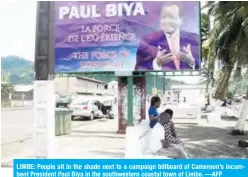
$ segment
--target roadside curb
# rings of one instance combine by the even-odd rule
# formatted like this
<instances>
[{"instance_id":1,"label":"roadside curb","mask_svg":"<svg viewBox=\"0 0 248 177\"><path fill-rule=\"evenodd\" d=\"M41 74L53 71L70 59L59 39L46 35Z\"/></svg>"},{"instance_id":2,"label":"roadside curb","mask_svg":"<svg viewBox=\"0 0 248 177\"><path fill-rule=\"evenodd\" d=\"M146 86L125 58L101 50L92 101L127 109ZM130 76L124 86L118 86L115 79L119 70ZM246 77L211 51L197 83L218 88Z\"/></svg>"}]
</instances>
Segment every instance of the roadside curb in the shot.
<instances>
[{"instance_id":1,"label":"roadside curb","mask_svg":"<svg viewBox=\"0 0 248 177\"><path fill-rule=\"evenodd\" d=\"M1 108L2 111L9 111L22 110L29 110L33 108L34 107L15 107L11 108Z\"/></svg>"},{"instance_id":2,"label":"roadside curb","mask_svg":"<svg viewBox=\"0 0 248 177\"><path fill-rule=\"evenodd\" d=\"M4 169L9 168L9 169L13 168L13 163L11 162L1 162L1 168L6 168Z\"/></svg>"},{"instance_id":3,"label":"roadside curb","mask_svg":"<svg viewBox=\"0 0 248 177\"><path fill-rule=\"evenodd\" d=\"M3 146L11 144L22 143L33 138L33 136L29 136L29 137L24 138L12 141L8 142L1 143L1 146Z\"/></svg>"}]
</instances>

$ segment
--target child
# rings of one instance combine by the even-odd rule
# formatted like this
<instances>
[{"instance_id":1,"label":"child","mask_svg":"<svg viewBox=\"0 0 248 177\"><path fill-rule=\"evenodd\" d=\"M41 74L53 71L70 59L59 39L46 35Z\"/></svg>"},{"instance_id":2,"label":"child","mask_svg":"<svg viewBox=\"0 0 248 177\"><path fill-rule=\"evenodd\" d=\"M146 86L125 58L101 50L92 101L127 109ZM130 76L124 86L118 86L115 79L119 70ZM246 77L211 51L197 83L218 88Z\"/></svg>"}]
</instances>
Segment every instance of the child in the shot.
<instances>
[{"instance_id":1,"label":"child","mask_svg":"<svg viewBox=\"0 0 248 177\"><path fill-rule=\"evenodd\" d=\"M162 113L160 115L160 122L161 124L164 128L164 136L165 142L164 141L163 143L163 147L165 148L167 147L171 148L177 151L181 156L185 158L189 158L189 156L186 150L182 141L180 141L176 133L173 121L172 120L173 116L173 112L171 109L167 109ZM166 147L165 147L164 143L166 143Z\"/></svg>"},{"instance_id":2,"label":"child","mask_svg":"<svg viewBox=\"0 0 248 177\"><path fill-rule=\"evenodd\" d=\"M151 98L151 102L149 110L148 109L150 123L150 127L153 128L156 124L157 123L159 118L159 114L157 109L159 108L161 103L161 98L160 100L159 96L155 96Z\"/></svg>"},{"instance_id":3,"label":"child","mask_svg":"<svg viewBox=\"0 0 248 177\"><path fill-rule=\"evenodd\" d=\"M164 119L163 120L162 126L164 127L165 133L165 139L166 139L170 142L168 143L175 144L180 144L181 142L178 138L176 134L175 127L174 129L174 124L172 120L173 116L173 111L170 109L166 109L163 113L162 112L160 116Z\"/></svg>"}]
</instances>

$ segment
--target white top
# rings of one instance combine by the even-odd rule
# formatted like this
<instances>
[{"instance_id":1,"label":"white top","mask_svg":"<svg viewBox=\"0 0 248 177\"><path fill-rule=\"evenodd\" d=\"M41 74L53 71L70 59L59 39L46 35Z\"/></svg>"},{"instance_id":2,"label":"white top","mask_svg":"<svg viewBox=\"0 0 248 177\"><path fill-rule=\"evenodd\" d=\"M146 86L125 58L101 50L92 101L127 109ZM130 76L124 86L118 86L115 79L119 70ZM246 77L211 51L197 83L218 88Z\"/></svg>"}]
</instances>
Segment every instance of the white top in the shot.
<instances>
[{"instance_id":1,"label":"white top","mask_svg":"<svg viewBox=\"0 0 248 177\"><path fill-rule=\"evenodd\" d=\"M164 130L163 126L159 123L157 123L153 128L151 131L149 142L149 150L153 153L155 153L163 147L162 144L161 140L165 139L164 138Z\"/></svg>"}]
</instances>

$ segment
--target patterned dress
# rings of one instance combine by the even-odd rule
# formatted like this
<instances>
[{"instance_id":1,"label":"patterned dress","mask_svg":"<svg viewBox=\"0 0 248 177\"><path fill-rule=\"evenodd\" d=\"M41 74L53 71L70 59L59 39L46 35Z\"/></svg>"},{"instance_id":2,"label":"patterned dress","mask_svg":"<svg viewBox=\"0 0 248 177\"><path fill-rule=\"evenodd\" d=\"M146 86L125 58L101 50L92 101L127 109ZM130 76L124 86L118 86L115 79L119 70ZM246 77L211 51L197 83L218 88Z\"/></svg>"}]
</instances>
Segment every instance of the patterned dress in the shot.
<instances>
[{"instance_id":1,"label":"patterned dress","mask_svg":"<svg viewBox=\"0 0 248 177\"><path fill-rule=\"evenodd\" d=\"M164 125L165 139L171 144L178 144L182 143L176 136L176 135L173 122L171 121L170 121Z\"/></svg>"}]
</instances>

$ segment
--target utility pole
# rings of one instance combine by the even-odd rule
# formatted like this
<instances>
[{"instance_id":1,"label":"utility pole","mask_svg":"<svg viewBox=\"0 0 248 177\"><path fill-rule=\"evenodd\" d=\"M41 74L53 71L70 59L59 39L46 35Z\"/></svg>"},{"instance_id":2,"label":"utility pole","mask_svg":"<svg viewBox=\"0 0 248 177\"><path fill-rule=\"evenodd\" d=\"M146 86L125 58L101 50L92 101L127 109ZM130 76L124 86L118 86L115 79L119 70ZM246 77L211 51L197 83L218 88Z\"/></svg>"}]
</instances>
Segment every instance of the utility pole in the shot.
<instances>
[{"instance_id":1,"label":"utility pole","mask_svg":"<svg viewBox=\"0 0 248 177\"><path fill-rule=\"evenodd\" d=\"M36 34L35 49L35 70L34 93L34 132L33 132L35 144L36 151L35 158L45 158L52 157L54 144L53 144L55 136L55 108L54 79L55 75L54 68L54 50L53 37L54 1L38 1L37 4Z\"/></svg>"}]
</instances>

